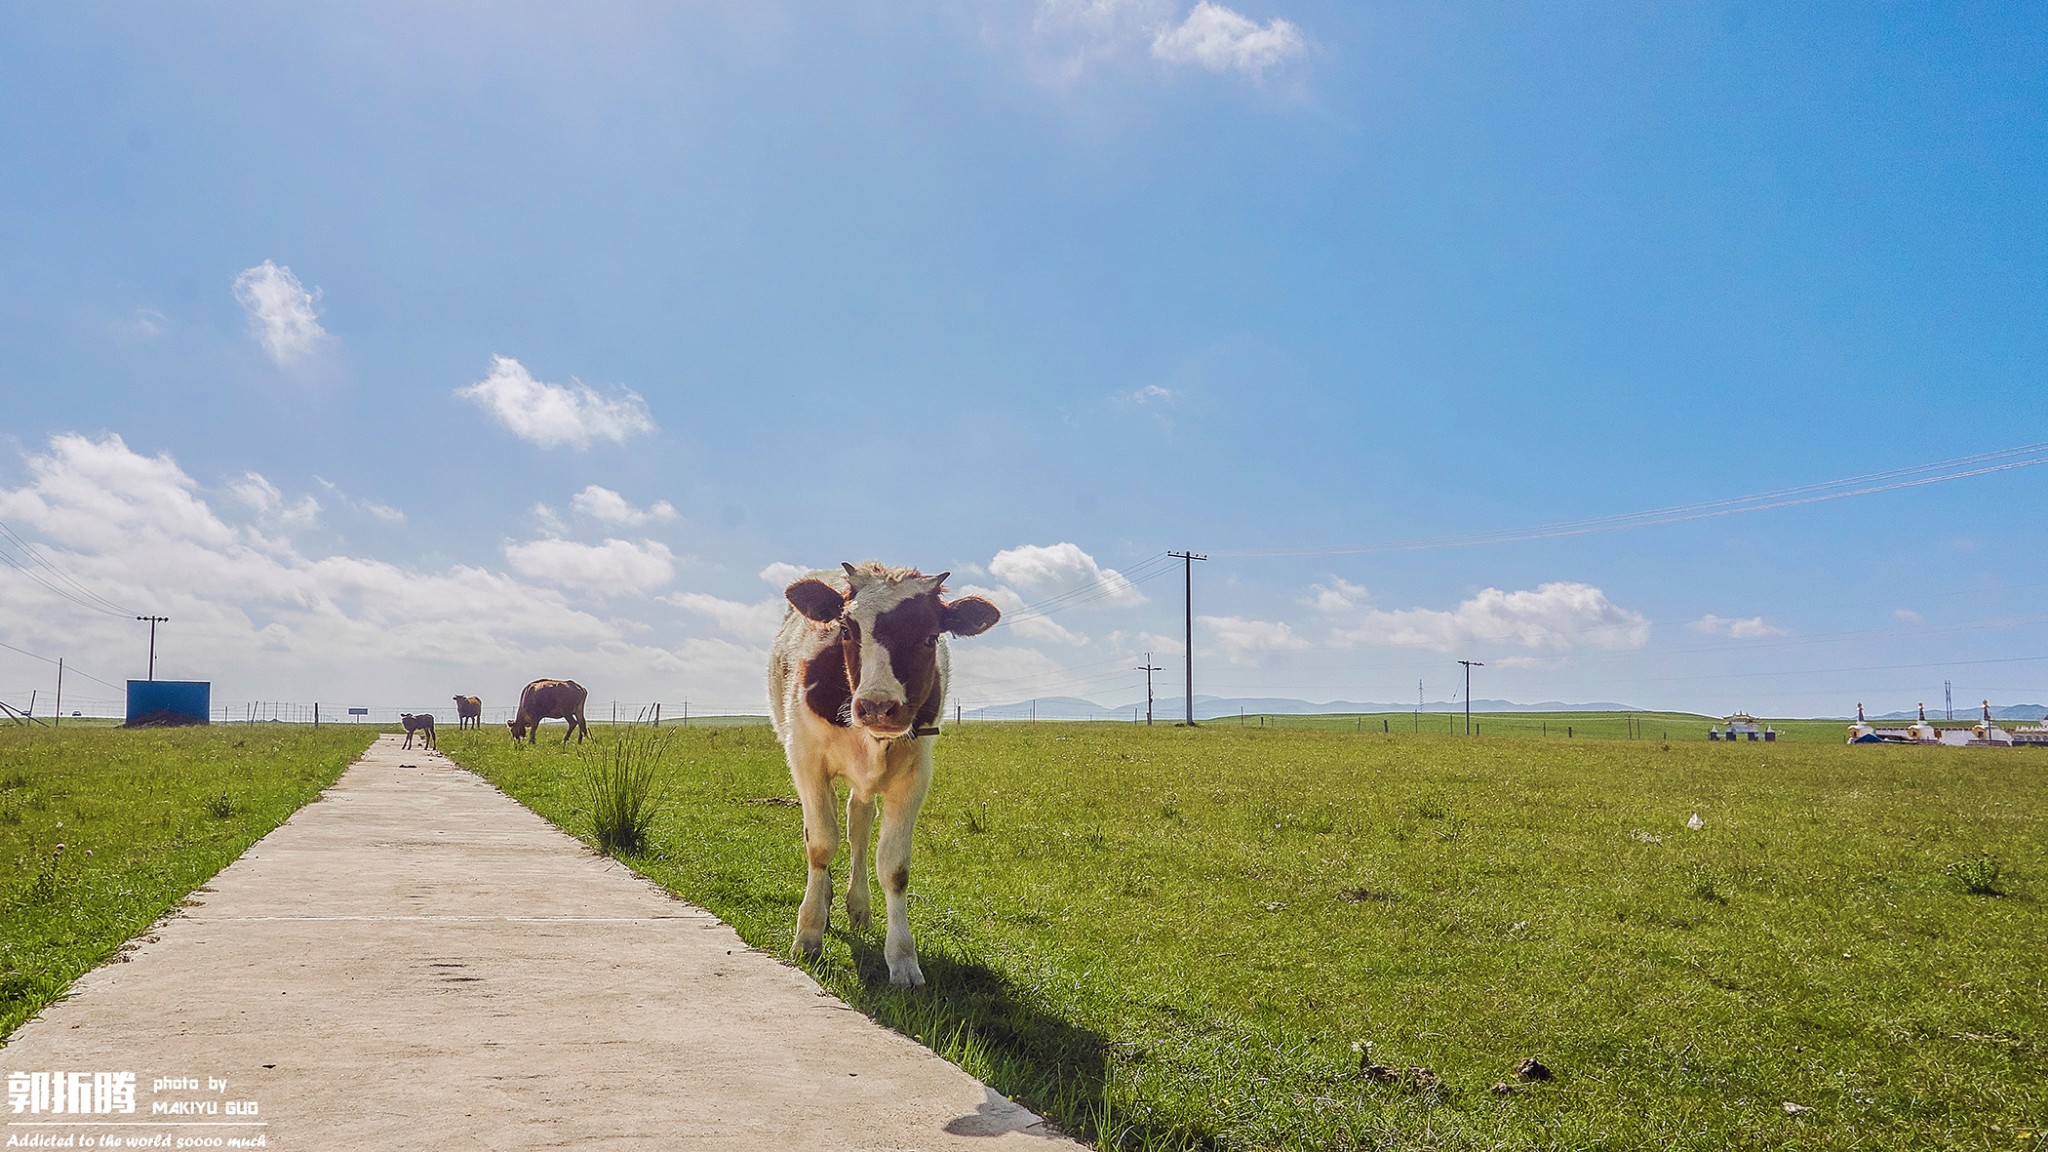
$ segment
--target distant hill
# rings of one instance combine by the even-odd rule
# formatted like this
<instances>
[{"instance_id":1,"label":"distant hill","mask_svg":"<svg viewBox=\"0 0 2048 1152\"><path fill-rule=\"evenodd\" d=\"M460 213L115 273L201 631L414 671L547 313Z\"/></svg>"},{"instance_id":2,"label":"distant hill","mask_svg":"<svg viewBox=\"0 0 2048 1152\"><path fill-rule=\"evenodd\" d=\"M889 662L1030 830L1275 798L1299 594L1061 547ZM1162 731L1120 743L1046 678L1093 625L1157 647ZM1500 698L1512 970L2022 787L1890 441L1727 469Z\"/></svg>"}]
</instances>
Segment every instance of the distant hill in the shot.
<instances>
[{"instance_id":1,"label":"distant hill","mask_svg":"<svg viewBox=\"0 0 2048 1152\"><path fill-rule=\"evenodd\" d=\"M2034 704L1992 705L1991 712L1994 720L2039 723L2048 715L2048 705ZM1889 712L1868 717L1873 720L1896 720L1909 721L1918 719L1918 709ZM1967 709L1959 707L1955 709L1957 721L1973 721L1981 718L1981 709L1974 707ZM1928 713L1929 720L1945 720L1941 709L1930 707Z\"/></svg>"},{"instance_id":2,"label":"distant hill","mask_svg":"<svg viewBox=\"0 0 2048 1152\"><path fill-rule=\"evenodd\" d=\"M1197 720L1210 720L1243 714L1297 715L1399 713L1416 711L1416 704L1337 701L1319 703L1290 698L1218 698L1196 694L1195 709ZM963 711L967 719L1130 720L1143 715L1144 701L1121 705L1105 705L1077 697L1043 697ZM1553 701L1526 704L1503 700L1475 699L1470 708L1475 713L1543 712L1639 712L1645 709L1612 702L1568 703ZM1183 697L1155 697L1153 708L1155 719L1170 720L1186 715ZM1436 701L1423 704L1422 711L1434 713L1463 712L1464 702Z\"/></svg>"}]
</instances>

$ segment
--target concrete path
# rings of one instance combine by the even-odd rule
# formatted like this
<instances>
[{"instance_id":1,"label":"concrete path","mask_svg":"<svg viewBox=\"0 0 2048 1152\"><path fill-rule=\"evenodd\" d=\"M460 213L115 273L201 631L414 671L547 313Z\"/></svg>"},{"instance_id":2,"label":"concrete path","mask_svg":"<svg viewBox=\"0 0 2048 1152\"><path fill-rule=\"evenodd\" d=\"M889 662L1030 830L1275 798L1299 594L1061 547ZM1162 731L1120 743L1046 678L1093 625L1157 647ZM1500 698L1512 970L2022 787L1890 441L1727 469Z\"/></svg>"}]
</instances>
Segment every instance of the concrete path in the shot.
<instances>
[{"instance_id":1,"label":"concrete path","mask_svg":"<svg viewBox=\"0 0 2048 1152\"><path fill-rule=\"evenodd\" d=\"M729 1148L734 1149L1053 1149L1078 1147L947 1062L846 1007L800 971L746 947L728 926L593 854L487 784L437 755L406 751L385 736L332 787L197 893L193 904L140 941L126 960L101 967L0 1050L10 1092L31 1093L34 1072L135 1073L134 1112L86 1115L0 1108L12 1147L140 1146L154 1136L201 1140L186 1146L315 1149ZM802 882L793 845L791 884Z\"/></svg>"}]
</instances>

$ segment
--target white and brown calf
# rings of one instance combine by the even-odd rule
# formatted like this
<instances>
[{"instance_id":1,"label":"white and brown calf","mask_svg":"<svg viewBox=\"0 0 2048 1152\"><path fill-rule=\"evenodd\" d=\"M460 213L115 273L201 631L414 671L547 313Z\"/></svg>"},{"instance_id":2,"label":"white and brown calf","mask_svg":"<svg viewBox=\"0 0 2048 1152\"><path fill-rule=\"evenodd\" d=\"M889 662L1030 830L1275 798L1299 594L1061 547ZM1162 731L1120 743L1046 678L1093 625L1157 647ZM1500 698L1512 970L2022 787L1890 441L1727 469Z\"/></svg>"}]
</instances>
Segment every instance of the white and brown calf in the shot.
<instances>
[{"instance_id":1,"label":"white and brown calf","mask_svg":"<svg viewBox=\"0 0 2048 1152\"><path fill-rule=\"evenodd\" d=\"M941 596L946 573L930 576L869 561L807 576L786 588L787 609L769 660L769 693L774 725L785 750L803 812L809 875L797 922L794 954L814 958L820 954L832 896L830 866L840 838L834 779L846 780L851 863L846 899L847 920L857 931L870 925L867 844L879 799L882 819L875 864L886 904L885 955L892 985L915 986L925 984L907 922L907 895L913 826L933 775L932 748L944 706L948 674L946 634L965 637L986 632L1001 616L994 604L974 595L947 602Z\"/></svg>"}]
</instances>

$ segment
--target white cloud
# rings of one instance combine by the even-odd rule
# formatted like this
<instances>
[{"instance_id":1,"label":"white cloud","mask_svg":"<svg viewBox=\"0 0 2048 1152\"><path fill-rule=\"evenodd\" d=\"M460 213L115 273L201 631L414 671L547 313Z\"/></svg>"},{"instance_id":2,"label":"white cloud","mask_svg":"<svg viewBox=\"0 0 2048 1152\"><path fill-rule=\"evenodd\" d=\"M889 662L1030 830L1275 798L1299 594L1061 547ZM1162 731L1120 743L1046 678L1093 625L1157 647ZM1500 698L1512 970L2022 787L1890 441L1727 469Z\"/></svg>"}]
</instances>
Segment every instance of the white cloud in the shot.
<instances>
[{"instance_id":1,"label":"white cloud","mask_svg":"<svg viewBox=\"0 0 2048 1152\"><path fill-rule=\"evenodd\" d=\"M1152 41L1153 56L1172 63L1194 63L1218 73L1234 70L1257 79L1267 69L1305 52L1306 42L1296 25L1277 17L1263 26L1233 10L1206 0L1201 0L1178 26L1159 32Z\"/></svg>"},{"instance_id":2,"label":"white cloud","mask_svg":"<svg viewBox=\"0 0 2048 1152\"><path fill-rule=\"evenodd\" d=\"M1078 694L1073 689L1074 677L1060 662L1033 648L988 643L988 635L950 645L951 687L948 705L958 705L968 712L979 706L1009 703L1036 697Z\"/></svg>"},{"instance_id":3,"label":"white cloud","mask_svg":"<svg viewBox=\"0 0 2048 1152\"><path fill-rule=\"evenodd\" d=\"M743 639L754 641L765 646L772 641L787 608L787 601L780 595L752 603L730 600L698 592L680 592L660 597L660 601L707 618L723 630Z\"/></svg>"},{"instance_id":4,"label":"white cloud","mask_svg":"<svg viewBox=\"0 0 2048 1152\"><path fill-rule=\"evenodd\" d=\"M1074 544L1064 542L1048 546L1027 545L998 552L989 565L989 573L996 579L1036 598L1080 591L1074 600L1097 606L1129 606L1147 601L1118 570L1101 567L1094 558Z\"/></svg>"},{"instance_id":5,"label":"white cloud","mask_svg":"<svg viewBox=\"0 0 2048 1152\"><path fill-rule=\"evenodd\" d=\"M1204 0L1182 15L1176 0L1038 0L1026 38L1030 63L1041 80L1056 85L1072 84L1099 66L1135 60L1144 56L1163 64L1200 66L1219 73L1235 71L1257 79L1268 69L1304 53L1308 43L1297 25L1277 17L1262 26L1230 8Z\"/></svg>"},{"instance_id":6,"label":"white cloud","mask_svg":"<svg viewBox=\"0 0 2048 1152\"><path fill-rule=\"evenodd\" d=\"M458 390L456 395L472 400L491 413L516 436L545 448L568 443L582 450L594 440L607 439L620 443L632 436L653 431L655 426L643 397L624 388L615 396L605 396L576 380L565 386L538 381L517 359L494 354L490 373L484 380Z\"/></svg>"},{"instance_id":7,"label":"white cloud","mask_svg":"<svg viewBox=\"0 0 2048 1152\"><path fill-rule=\"evenodd\" d=\"M1232 663L1253 663L1259 653L1307 649L1313 645L1296 634L1287 623L1222 616L1197 616L1196 621L1214 637Z\"/></svg>"},{"instance_id":8,"label":"white cloud","mask_svg":"<svg viewBox=\"0 0 2048 1152\"><path fill-rule=\"evenodd\" d=\"M170 616L158 637L158 676L212 680L215 705L257 698L434 710L456 692L481 694L488 709L512 705L520 686L536 676L575 677L603 701L691 700L692 711L762 711L766 645L686 636L665 644L648 639L657 625L599 612L589 597L470 564L429 571L355 555L311 555L289 540L233 519L242 507L267 500L265 486L249 480L220 492L218 511L172 458L137 453L116 434L95 438L63 433L27 457L19 487L0 486L0 520L31 538L55 566L124 609ZM115 683L142 670L138 626L123 614L90 611L0 566L0 640L24 649L68 656L71 668ZM66 677L66 698L89 708L119 708L119 688ZM0 667L13 668L28 660L0 650Z\"/></svg>"},{"instance_id":9,"label":"white cloud","mask_svg":"<svg viewBox=\"0 0 2048 1152\"><path fill-rule=\"evenodd\" d=\"M1724 618L1709 614L1688 624L1691 630L1709 635L1727 636L1733 638L1758 638L1785 635L1785 630L1768 624L1761 616L1737 619Z\"/></svg>"},{"instance_id":10,"label":"white cloud","mask_svg":"<svg viewBox=\"0 0 2048 1152\"><path fill-rule=\"evenodd\" d=\"M1924 617L1916 611L1902 608L1896 610L1892 613L1893 617L1902 623L1913 626L1924 624Z\"/></svg>"},{"instance_id":11,"label":"white cloud","mask_svg":"<svg viewBox=\"0 0 2048 1152\"><path fill-rule=\"evenodd\" d=\"M505 554L515 571L553 584L601 592L644 592L669 583L674 577L675 557L665 545L648 539L638 543L612 538L595 545L550 538L505 546Z\"/></svg>"},{"instance_id":12,"label":"white cloud","mask_svg":"<svg viewBox=\"0 0 2048 1152\"><path fill-rule=\"evenodd\" d=\"M249 317L252 334L275 363L283 367L317 352L333 340L319 323L317 306L318 290L307 291L290 269L267 260L238 274L233 285L234 295Z\"/></svg>"},{"instance_id":13,"label":"white cloud","mask_svg":"<svg viewBox=\"0 0 2048 1152\"><path fill-rule=\"evenodd\" d=\"M321 505L309 493L294 501L288 501L280 490L264 476L253 471L228 486L230 492L235 498L267 521L286 528L310 527L317 521Z\"/></svg>"},{"instance_id":14,"label":"white cloud","mask_svg":"<svg viewBox=\"0 0 2048 1152\"><path fill-rule=\"evenodd\" d=\"M1546 583L1531 591L1504 592L1490 587L1452 609L1363 610L1333 630L1332 642L1339 646L1402 646L1448 652L1480 643L1566 651L1582 644L1605 649L1639 648L1648 641L1649 622L1642 614L1614 605L1601 589L1583 583Z\"/></svg>"},{"instance_id":15,"label":"white cloud","mask_svg":"<svg viewBox=\"0 0 2048 1152\"><path fill-rule=\"evenodd\" d=\"M1010 587L986 587L968 583L951 590L954 595L979 595L996 604L1003 614L1003 622L1008 624L1013 634L1019 638L1041 640L1077 646L1089 643L1088 637L1072 631L1048 616L1019 614L1025 606L1024 598Z\"/></svg>"},{"instance_id":16,"label":"white cloud","mask_svg":"<svg viewBox=\"0 0 2048 1152\"><path fill-rule=\"evenodd\" d=\"M556 512L544 502L536 502L532 511L538 526L542 532L550 536L558 536L567 532L567 526Z\"/></svg>"},{"instance_id":17,"label":"white cloud","mask_svg":"<svg viewBox=\"0 0 2048 1152\"><path fill-rule=\"evenodd\" d=\"M315 480L339 503L358 512L389 523L404 523L407 517L401 510L370 500L351 497L332 482L315 475Z\"/></svg>"},{"instance_id":18,"label":"white cloud","mask_svg":"<svg viewBox=\"0 0 2048 1152\"><path fill-rule=\"evenodd\" d=\"M1311 585L1309 597L1304 598L1303 603L1322 613L1333 615L1347 613L1363 607L1369 602L1369 593L1365 587L1334 577L1328 585Z\"/></svg>"},{"instance_id":19,"label":"white cloud","mask_svg":"<svg viewBox=\"0 0 2048 1152\"><path fill-rule=\"evenodd\" d=\"M111 333L117 339L130 342L152 340L163 333L167 325L166 317L158 310L140 307L129 317L110 326Z\"/></svg>"},{"instance_id":20,"label":"white cloud","mask_svg":"<svg viewBox=\"0 0 2048 1152\"><path fill-rule=\"evenodd\" d=\"M758 573L762 580L781 589L802 578L814 569L805 566L783 562L771 562Z\"/></svg>"},{"instance_id":21,"label":"white cloud","mask_svg":"<svg viewBox=\"0 0 2048 1152\"><path fill-rule=\"evenodd\" d=\"M1128 393L1121 394L1121 398L1130 404L1143 405L1155 402L1171 402L1175 395L1171 390L1155 384L1146 386Z\"/></svg>"},{"instance_id":22,"label":"white cloud","mask_svg":"<svg viewBox=\"0 0 2048 1152\"><path fill-rule=\"evenodd\" d=\"M652 521L675 520L677 513L673 506L665 501L659 501L645 509L635 507L618 492L591 484L572 497L571 506L577 513L609 524L636 526Z\"/></svg>"},{"instance_id":23,"label":"white cloud","mask_svg":"<svg viewBox=\"0 0 2048 1152\"><path fill-rule=\"evenodd\" d=\"M1043 81L1064 85L1078 80L1094 67L1128 55L1170 25L1176 8L1170 0L1040 0L1034 11L1027 42L1033 67Z\"/></svg>"}]
</instances>

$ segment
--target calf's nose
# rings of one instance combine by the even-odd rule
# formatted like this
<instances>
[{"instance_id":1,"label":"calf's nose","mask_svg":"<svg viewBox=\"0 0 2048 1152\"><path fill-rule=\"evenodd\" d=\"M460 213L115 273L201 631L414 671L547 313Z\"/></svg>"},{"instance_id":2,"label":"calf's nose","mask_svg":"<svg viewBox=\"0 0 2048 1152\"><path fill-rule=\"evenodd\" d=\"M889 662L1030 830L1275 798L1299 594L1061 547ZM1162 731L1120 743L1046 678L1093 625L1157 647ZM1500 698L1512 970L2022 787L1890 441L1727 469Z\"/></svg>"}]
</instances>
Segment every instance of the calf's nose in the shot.
<instances>
[{"instance_id":1,"label":"calf's nose","mask_svg":"<svg viewBox=\"0 0 2048 1152\"><path fill-rule=\"evenodd\" d=\"M883 699L861 698L855 701L854 712L856 723L862 726L900 727L904 704Z\"/></svg>"}]
</instances>

